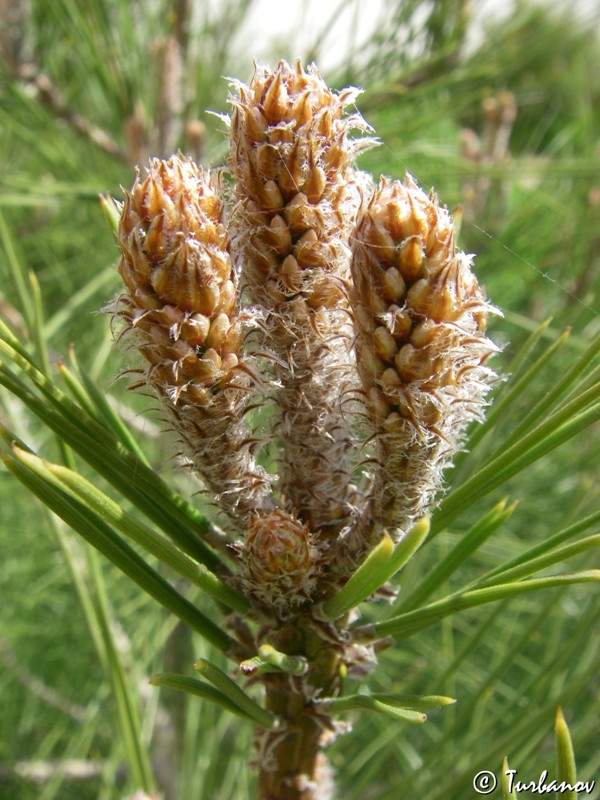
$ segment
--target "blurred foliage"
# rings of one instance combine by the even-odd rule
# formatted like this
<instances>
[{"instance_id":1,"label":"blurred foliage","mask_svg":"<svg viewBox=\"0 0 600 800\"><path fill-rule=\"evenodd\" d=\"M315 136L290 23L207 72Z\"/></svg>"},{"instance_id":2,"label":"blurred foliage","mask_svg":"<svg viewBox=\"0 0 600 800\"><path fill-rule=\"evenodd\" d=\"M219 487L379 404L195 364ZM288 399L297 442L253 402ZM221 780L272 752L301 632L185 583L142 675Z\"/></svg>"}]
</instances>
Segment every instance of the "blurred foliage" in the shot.
<instances>
[{"instance_id":1,"label":"blurred foliage","mask_svg":"<svg viewBox=\"0 0 600 800\"><path fill-rule=\"evenodd\" d=\"M478 254L476 269L491 299L506 315L493 321L493 335L505 349L496 366L509 372L532 331L552 314L533 352L536 357L569 326L572 335L472 453L475 465L565 373L600 329L600 54L597 11L582 17L552 4L517 3L513 12L474 33L465 2L399 0L385 4L369 46L351 49L330 83L365 87L359 106L383 143L360 160L373 175L413 173L423 186L431 186L451 209L463 205L462 247ZM124 382L111 380L127 363L127 355L112 353L108 319L96 313L119 289L115 244L98 208L98 192L120 197L140 156L168 155L179 147L205 163L223 163L222 123L204 110L226 111L226 74L248 78L253 43L244 40L244 25L253 9L252 0L231 0L218 4L175 0L152 3L99 0L90 3L1 0L3 61L0 67L0 310L26 342L34 314L26 273L33 270L41 286L46 318L44 333L52 364L75 342L78 359L123 412L153 466L190 498L198 487L187 475L172 475L171 451L157 440L158 418L137 416L150 403L126 393ZM369 681L373 691L440 692L458 698L458 705L433 712L427 724L410 730L365 713L355 720L353 736L340 737L331 753L342 797L383 799L404 796L461 800L472 793L471 780L480 768L499 773L504 754L525 779L552 768L552 721L559 702L568 718L581 777L592 778L600 769L597 743L600 684L597 590L573 587L516 599L456 616L383 654L381 667ZM67 546L85 583L92 580L83 545L38 506L4 469L0 475L3 614L0 626L0 799L115 798L126 792L123 745L115 734L114 703L64 557ZM161 786L169 787L177 770L180 784L168 798L247 799L253 778L246 770L252 727L199 701L160 694L146 685L149 674L164 669L186 670L192 659L215 654L170 619L113 568L102 565L110 617L124 666L142 700L142 728ZM598 508L600 456L597 427L527 469L438 536L403 576L401 597L413 590L477 519L504 495L520 502L514 514L447 583L453 590ZM19 436L52 459L60 449L49 433L3 392L0 415ZM487 112L503 91L512 93L516 112L505 151L485 158ZM97 777L77 782L62 772L67 759L81 759L97 768ZM38 784L17 775L14 765L52 765L51 777ZM335 15L307 55L314 56L335 30ZM461 459L449 481L459 484L468 474ZM575 566L589 567L589 556L579 557Z\"/></svg>"}]
</instances>

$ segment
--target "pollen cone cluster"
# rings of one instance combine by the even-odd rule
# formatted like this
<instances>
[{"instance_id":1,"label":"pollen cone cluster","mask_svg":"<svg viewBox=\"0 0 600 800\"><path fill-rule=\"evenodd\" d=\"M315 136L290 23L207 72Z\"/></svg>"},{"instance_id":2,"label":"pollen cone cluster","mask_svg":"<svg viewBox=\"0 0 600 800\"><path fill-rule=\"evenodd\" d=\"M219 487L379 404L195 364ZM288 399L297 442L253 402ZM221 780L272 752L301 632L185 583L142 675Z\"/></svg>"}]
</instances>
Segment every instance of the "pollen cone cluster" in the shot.
<instances>
[{"instance_id":1,"label":"pollen cone cluster","mask_svg":"<svg viewBox=\"0 0 600 800\"><path fill-rule=\"evenodd\" d=\"M229 167L235 187L227 219L220 182L181 156L151 162L146 178L138 177L123 206L119 234L122 257L118 268L126 287L116 306L130 340L146 360L140 383L156 392L195 469L232 523L235 535L227 544L239 561L235 585L281 621L308 609L341 584L386 529L397 540L430 505L442 482L442 471L462 444L467 424L480 416L495 375L485 364L496 348L485 334L490 307L471 270L470 258L456 250L453 220L433 195L426 195L408 175L403 182L382 179L378 188L353 166L357 154L374 143L361 116L344 114L358 91L331 92L316 69L282 63L274 70L258 66L249 85L237 83L231 120ZM253 458L263 443L275 443L277 477L269 475ZM266 404L274 411L264 414L266 433L250 429L251 410Z\"/></svg>"},{"instance_id":2,"label":"pollen cone cluster","mask_svg":"<svg viewBox=\"0 0 600 800\"><path fill-rule=\"evenodd\" d=\"M238 84L231 124L230 168L236 182L237 207L234 212L232 242L243 285L262 320L262 346L272 354L274 378L280 388L273 394L278 411L277 433L282 443L279 467L281 501L289 512L295 513L324 539L336 534L351 519L354 490L349 479L352 436L342 414L344 398L355 380L349 349L352 334L346 292L350 275L350 239L365 180L352 166L357 153L373 144L371 138L350 139L350 129L366 130L368 126L359 115L344 116L344 108L354 101L358 91L349 88L338 95L329 90L314 66L307 70L281 62L275 71L257 66L250 85Z\"/></svg>"},{"instance_id":3,"label":"pollen cone cluster","mask_svg":"<svg viewBox=\"0 0 600 800\"><path fill-rule=\"evenodd\" d=\"M122 255L118 270L128 291L118 299L117 313L125 322L125 333L134 336L134 343L147 362L142 381L156 391L195 468L228 514L242 517L264 506L269 487L265 472L255 465L250 451L249 434L243 417L250 380L241 351L242 327L237 314L237 302L222 205L211 177L191 162L175 156L168 161L152 160L146 178L138 177L123 206L118 237Z\"/></svg>"},{"instance_id":4,"label":"pollen cone cluster","mask_svg":"<svg viewBox=\"0 0 600 800\"><path fill-rule=\"evenodd\" d=\"M379 187L360 214L357 225L352 266L353 282L352 299L356 332L357 366L363 386L375 462L370 500L355 534L370 526L372 534L384 528L397 535L406 530L417 515L424 512L441 483L441 471L460 447L467 423L479 417L495 374L484 364L496 348L485 335L488 313L494 310L486 301L471 269L470 258L455 249L453 221L445 209L440 207L434 194L427 196L408 175L403 182L382 180Z\"/></svg>"}]
</instances>

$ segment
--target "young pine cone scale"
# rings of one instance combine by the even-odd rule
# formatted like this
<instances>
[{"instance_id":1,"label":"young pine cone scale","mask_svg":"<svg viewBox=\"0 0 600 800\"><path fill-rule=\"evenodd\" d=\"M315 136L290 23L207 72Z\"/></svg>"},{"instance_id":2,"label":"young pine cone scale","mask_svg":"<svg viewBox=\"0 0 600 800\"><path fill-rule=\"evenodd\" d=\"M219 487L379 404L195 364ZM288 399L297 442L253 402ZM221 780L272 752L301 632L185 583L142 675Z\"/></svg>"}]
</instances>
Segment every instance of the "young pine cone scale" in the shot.
<instances>
[{"instance_id":1,"label":"young pine cone scale","mask_svg":"<svg viewBox=\"0 0 600 800\"><path fill-rule=\"evenodd\" d=\"M239 221L234 239L244 263L245 282L253 300L267 306L277 305L301 293L309 309L338 306L342 297L341 289L329 278L336 275L347 277L347 240L359 198L357 182L352 165L356 152L370 140L348 141L349 120L343 117L343 110L351 96L338 96L329 90L315 70L304 71L299 64L295 69L282 62L274 73L259 67L250 86L236 84L240 96L233 101L231 164L240 203L237 213Z\"/></svg>"}]
</instances>

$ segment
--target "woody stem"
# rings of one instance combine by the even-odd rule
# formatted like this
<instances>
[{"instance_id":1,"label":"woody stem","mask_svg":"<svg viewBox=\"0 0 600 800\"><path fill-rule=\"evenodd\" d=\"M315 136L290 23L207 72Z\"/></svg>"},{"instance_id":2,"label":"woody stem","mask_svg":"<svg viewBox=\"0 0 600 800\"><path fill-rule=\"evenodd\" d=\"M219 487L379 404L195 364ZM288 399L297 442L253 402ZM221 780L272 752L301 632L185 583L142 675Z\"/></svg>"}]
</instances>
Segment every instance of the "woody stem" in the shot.
<instances>
[{"instance_id":1,"label":"woody stem","mask_svg":"<svg viewBox=\"0 0 600 800\"><path fill-rule=\"evenodd\" d=\"M320 695L332 696L337 693L341 662L339 648L322 640L313 626L314 622L305 618L276 632L271 641L281 651L304 656L310 664L309 672L302 677L283 674L265 675L267 708L281 720L281 726L277 730L264 732L258 736L260 764L259 800L324 800L322 775L325 759L322 751L328 737L326 716L313 698Z\"/></svg>"}]
</instances>

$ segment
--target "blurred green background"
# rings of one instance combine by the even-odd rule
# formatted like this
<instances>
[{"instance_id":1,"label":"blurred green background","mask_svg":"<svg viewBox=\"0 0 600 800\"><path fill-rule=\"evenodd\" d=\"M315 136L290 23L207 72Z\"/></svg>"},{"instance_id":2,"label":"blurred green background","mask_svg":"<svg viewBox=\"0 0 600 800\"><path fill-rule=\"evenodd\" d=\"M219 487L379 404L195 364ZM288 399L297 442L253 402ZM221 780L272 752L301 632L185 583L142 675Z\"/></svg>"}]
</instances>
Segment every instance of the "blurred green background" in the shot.
<instances>
[{"instance_id":1,"label":"blurred green background","mask_svg":"<svg viewBox=\"0 0 600 800\"><path fill-rule=\"evenodd\" d=\"M492 302L505 313L492 322L492 336L504 349L495 368L509 373L526 340L542 321L552 318L521 370L570 327L571 334L549 365L537 373L503 419L503 427L484 439L470 459L482 459L571 365L600 330L600 10L593 2L576 11L558 3L515 3L505 14L473 18L467 2L395 0L377 6L368 41L358 40L365 2L313 5L301 49L259 21L261 57L324 61L324 78L337 89L353 83L366 89L357 104L383 143L363 157L359 166L377 176L411 173L462 218L461 247L477 254L476 271ZM116 243L98 205L99 192L120 198L133 179L135 164L180 150L207 165L222 165L227 155L223 121L206 110L227 113L227 75L248 81L252 68L256 1L232 0L222 2L95 0L84 4L69 0L0 0L0 312L28 345L37 315L28 272L38 277L45 314L43 333L53 365L74 345L77 357L134 431L154 467L200 505L196 484L187 474L173 473L173 451L159 435L162 425L149 400L127 392L127 380L113 380L129 364L127 352L114 351L108 316L97 313L119 290ZM130 791L110 687L82 609L90 569L101 568L116 643L143 710L143 734L166 800L244 800L252 796L253 772L247 769L252 734L251 727L196 700L169 696L147 686L148 675L167 668L188 673L193 659L211 652L108 565L88 560L83 545L2 470L0 474L0 598L0 796L1 800L122 798ZM378 671L365 679L374 690L448 694L459 699L457 705L433 712L425 726L414 728L364 715L354 720L354 734L339 738L330 753L344 800L399 798L462 800L476 796L470 782L481 768L499 772L504 754L525 780L553 767L552 726L556 706L562 705L573 736L581 778L600 778L600 653L598 589L584 586L537 594L460 615L383 654ZM594 428L531 467L441 534L403 578L407 591L421 580L476 519L504 496L519 503L513 515L462 569L462 584L579 518L598 511L600 437ZM0 414L6 424L38 451L55 458L58 446L46 430L2 390ZM462 458L447 479L460 482L471 460ZM65 549L69 551L76 577L66 568ZM300 20L302 3L288 3ZM596 566L587 555L576 567Z\"/></svg>"}]
</instances>

